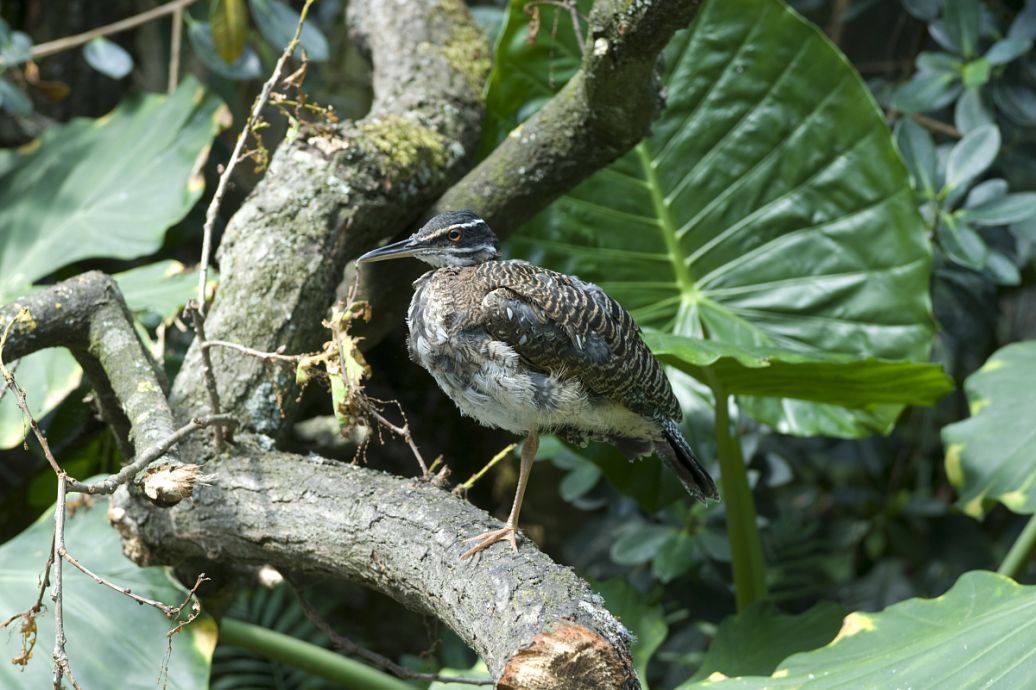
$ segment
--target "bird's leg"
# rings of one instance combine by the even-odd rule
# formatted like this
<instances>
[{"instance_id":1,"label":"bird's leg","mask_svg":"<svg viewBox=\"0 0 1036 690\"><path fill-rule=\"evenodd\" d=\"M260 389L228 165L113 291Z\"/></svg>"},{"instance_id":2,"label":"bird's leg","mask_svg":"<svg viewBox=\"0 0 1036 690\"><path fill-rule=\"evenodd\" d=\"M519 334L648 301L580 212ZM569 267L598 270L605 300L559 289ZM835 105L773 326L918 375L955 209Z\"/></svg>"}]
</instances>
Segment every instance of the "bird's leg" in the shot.
<instances>
[{"instance_id":1,"label":"bird's leg","mask_svg":"<svg viewBox=\"0 0 1036 690\"><path fill-rule=\"evenodd\" d=\"M505 539L509 540L513 551L517 552L516 534L520 511L532 466L538 447L538 431L532 428L529 432L522 449L519 479L511 511L504 528L487 532L471 538L465 539L464 543L478 542L461 556L462 561L496 543Z\"/></svg>"}]
</instances>

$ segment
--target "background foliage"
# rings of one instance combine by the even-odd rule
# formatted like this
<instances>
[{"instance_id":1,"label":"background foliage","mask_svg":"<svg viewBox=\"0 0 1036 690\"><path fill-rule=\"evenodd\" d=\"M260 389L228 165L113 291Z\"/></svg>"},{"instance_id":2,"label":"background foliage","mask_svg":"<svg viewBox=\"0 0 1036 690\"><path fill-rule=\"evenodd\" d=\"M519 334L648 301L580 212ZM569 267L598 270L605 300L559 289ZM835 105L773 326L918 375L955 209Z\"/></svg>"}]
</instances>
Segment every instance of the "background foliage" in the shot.
<instances>
[{"instance_id":1,"label":"background foliage","mask_svg":"<svg viewBox=\"0 0 1036 690\"><path fill-rule=\"evenodd\" d=\"M589 579L638 637L634 658L645 687L822 687L850 676L863 686L941 687L952 668L955 686L1023 687L1036 682L1026 611L1034 602L1032 491L1036 471L1030 382L1036 380L1033 244L1036 240L1036 1L804 0L712 0L667 49L662 74L668 99L647 139L554 203L509 242L506 252L596 281L634 313L674 380L699 456L718 459L724 503L693 505L653 459L631 465L609 447L578 449L544 438L524 513L525 532ZM298 16L283 0L221 0L193 5L185 19L187 77L169 97L140 93L163 90L168 54L148 47L167 40L167 24L99 39L29 68L33 41L88 29L32 14L33 2L5 3L0 16L0 165L0 291L3 301L93 267L115 273L147 341L174 375L187 345L175 315L194 284L205 184L229 148L221 129L240 119ZM545 103L579 67L581 35L568 12L551 4L515 0L472 8L496 40L482 155ZM25 430L10 398L0 400L0 526L3 616L29 604L46 544L31 524L53 502L53 476L41 457L18 447ZM468 477L509 440L464 421L421 372L405 366L401 329L367 352L379 396L399 399L412 417L420 446L444 455L457 477ZM451 633L365 590L317 586L324 614L344 633L415 669L471 669L478 662ZM90 412L74 361L61 351L27 357L17 371L64 466L79 477L114 468L120 459L109 434ZM312 64L303 90L320 118L362 115L369 99L363 67L342 30L342 4L321 0L301 42ZM312 670L223 643L216 650L177 638L170 686L194 687L210 669L212 687L317 687ZM226 615L326 647L286 591L246 587ZM291 446L348 461L355 447L320 430L335 426L328 399L310 392ZM506 512L516 471L504 464L472 491L473 501ZM96 507L69 524L94 524L98 567L127 568ZM407 451L388 445L367 454L371 465L410 472ZM253 183L265 159L257 142L256 170L242 170L222 213L226 219ZM267 148L303 116L288 108L262 131ZM163 643L146 629L146 612L131 606L122 634ZM113 21L133 6L112 3ZM74 662L91 654L70 644Z\"/></svg>"}]
</instances>

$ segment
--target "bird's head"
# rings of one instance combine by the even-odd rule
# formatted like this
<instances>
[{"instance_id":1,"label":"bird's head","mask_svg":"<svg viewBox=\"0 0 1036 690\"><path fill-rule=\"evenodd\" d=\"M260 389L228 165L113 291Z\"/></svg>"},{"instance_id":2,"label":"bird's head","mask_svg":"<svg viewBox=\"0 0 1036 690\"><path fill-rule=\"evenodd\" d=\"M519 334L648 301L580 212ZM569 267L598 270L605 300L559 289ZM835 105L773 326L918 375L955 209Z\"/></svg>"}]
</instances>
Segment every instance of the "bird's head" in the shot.
<instances>
[{"instance_id":1,"label":"bird's head","mask_svg":"<svg viewBox=\"0 0 1036 690\"><path fill-rule=\"evenodd\" d=\"M499 253L499 241L485 220L470 210L445 212L435 216L409 238L368 252L357 259L357 263L367 263L412 256L436 267L453 266L471 266L495 259Z\"/></svg>"}]
</instances>

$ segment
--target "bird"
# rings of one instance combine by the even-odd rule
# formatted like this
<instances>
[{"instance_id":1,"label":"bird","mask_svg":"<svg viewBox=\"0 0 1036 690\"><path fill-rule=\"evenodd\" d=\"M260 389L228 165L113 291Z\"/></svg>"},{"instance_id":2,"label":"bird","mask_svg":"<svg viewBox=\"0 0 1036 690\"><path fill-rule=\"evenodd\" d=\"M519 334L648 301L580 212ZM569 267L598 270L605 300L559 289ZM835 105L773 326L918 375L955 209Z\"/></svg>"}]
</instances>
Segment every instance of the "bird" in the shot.
<instances>
[{"instance_id":1,"label":"bird","mask_svg":"<svg viewBox=\"0 0 1036 690\"><path fill-rule=\"evenodd\" d=\"M676 475L691 496L702 501L718 499L717 487L679 430L682 411L662 367L642 339L642 332L628 311L596 285L522 260L501 260L499 239L485 220L471 210L459 210L437 214L406 239L377 248L357 258L359 265L411 256L434 267L413 282L414 291L407 315L409 356L429 373L461 412L484 425L527 436L521 450L519 479L512 506L504 527L463 540L473 546L460 556L463 560L505 539L516 552L519 514L541 433L553 433L580 446L595 440L609 442L631 459L655 452Z\"/></svg>"}]
</instances>

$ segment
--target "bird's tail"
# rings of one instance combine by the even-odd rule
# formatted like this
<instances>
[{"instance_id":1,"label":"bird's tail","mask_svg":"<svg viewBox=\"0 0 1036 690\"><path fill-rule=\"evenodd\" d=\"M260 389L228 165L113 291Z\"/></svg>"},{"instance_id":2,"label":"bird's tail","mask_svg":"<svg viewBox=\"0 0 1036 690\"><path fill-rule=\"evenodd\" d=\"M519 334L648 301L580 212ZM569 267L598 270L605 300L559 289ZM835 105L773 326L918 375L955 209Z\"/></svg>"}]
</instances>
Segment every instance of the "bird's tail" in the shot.
<instances>
[{"instance_id":1,"label":"bird's tail","mask_svg":"<svg viewBox=\"0 0 1036 690\"><path fill-rule=\"evenodd\" d=\"M714 481L702 465L684 438L675 422L667 419L661 422L662 428L667 444L656 446L656 450L662 459L677 476L691 495L696 498L703 501L719 499L719 495Z\"/></svg>"}]
</instances>

